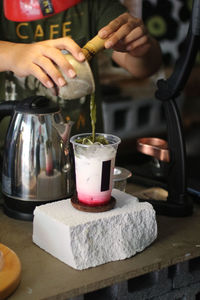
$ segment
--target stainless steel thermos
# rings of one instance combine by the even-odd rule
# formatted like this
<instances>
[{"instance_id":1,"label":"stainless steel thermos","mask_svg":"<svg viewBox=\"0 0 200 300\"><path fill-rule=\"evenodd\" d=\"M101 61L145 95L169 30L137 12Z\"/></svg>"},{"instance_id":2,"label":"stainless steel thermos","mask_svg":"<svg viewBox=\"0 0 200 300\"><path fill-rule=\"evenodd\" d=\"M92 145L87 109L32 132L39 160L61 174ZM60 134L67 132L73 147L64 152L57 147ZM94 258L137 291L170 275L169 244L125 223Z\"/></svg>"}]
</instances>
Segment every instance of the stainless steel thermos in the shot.
<instances>
[{"instance_id":1,"label":"stainless steel thermos","mask_svg":"<svg viewBox=\"0 0 200 300\"><path fill-rule=\"evenodd\" d=\"M0 119L8 115L12 116L9 124L5 141L2 174L2 192L4 196L4 211L11 217L29 220L33 219L33 211L36 205L65 198L71 196L73 187L72 160L69 149L69 139L71 127L71 122L65 123L57 104L47 98L39 96L34 96L21 101L5 101L0 104Z\"/></svg>"}]
</instances>

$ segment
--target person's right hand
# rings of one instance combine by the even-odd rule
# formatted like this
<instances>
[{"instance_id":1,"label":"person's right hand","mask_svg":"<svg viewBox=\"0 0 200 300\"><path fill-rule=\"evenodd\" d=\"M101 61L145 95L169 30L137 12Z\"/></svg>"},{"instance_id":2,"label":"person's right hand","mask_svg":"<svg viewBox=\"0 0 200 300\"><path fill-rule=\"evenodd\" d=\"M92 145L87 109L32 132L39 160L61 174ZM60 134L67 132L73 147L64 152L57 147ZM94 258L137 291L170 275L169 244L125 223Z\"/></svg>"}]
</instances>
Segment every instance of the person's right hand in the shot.
<instances>
[{"instance_id":1,"label":"person's right hand","mask_svg":"<svg viewBox=\"0 0 200 300\"><path fill-rule=\"evenodd\" d=\"M72 66L65 58L61 51L62 50L67 50L80 62L85 60L84 54L81 52L81 48L69 37L62 38L43 41L30 44L13 44L9 62L9 70L13 72L20 77L25 77L31 75L35 76L42 84L48 88L51 88L56 85L56 86L60 87L66 84L65 80L58 68L59 67L63 73L72 78L76 76L75 71Z\"/></svg>"}]
</instances>

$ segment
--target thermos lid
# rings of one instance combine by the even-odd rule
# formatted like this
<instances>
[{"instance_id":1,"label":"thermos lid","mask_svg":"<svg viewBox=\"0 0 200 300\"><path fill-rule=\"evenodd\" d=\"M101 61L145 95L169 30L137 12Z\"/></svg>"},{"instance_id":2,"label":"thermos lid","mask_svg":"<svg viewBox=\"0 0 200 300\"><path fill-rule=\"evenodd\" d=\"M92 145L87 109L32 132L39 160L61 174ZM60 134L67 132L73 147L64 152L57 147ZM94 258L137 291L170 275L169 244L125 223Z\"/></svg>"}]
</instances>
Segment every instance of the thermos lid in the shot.
<instances>
[{"instance_id":1,"label":"thermos lid","mask_svg":"<svg viewBox=\"0 0 200 300\"><path fill-rule=\"evenodd\" d=\"M58 112L60 109L57 103L43 96L33 96L23 100L18 103L15 110L16 112L20 112L34 114L45 114Z\"/></svg>"}]
</instances>

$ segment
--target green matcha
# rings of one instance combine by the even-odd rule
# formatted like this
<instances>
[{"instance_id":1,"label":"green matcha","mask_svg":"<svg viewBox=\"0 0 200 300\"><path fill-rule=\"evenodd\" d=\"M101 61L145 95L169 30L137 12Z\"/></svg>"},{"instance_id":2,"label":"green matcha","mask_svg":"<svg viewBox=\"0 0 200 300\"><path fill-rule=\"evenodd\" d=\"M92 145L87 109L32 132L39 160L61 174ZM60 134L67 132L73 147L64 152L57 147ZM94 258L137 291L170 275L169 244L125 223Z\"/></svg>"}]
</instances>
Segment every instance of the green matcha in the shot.
<instances>
[{"instance_id":1,"label":"green matcha","mask_svg":"<svg viewBox=\"0 0 200 300\"><path fill-rule=\"evenodd\" d=\"M108 141L104 138L106 137L100 136L95 136L94 143L93 141L93 137L91 136L86 136L88 137L80 138L76 139L76 142L80 144L91 145L95 143L98 143L103 145L107 145L108 143Z\"/></svg>"},{"instance_id":2,"label":"green matcha","mask_svg":"<svg viewBox=\"0 0 200 300\"><path fill-rule=\"evenodd\" d=\"M104 136L96 135L95 133L96 115L96 108L95 97L94 92L91 96L90 101L90 116L91 120L92 134L93 135L82 138L77 139L76 142L81 144L90 145L96 143L102 144L103 145L107 145L108 143Z\"/></svg>"},{"instance_id":3,"label":"green matcha","mask_svg":"<svg viewBox=\"0 0 200 300\"><path fill-rule=\"evenodd\" d=\"M91 96L90 101L90 117L91 121L92 133L92 141L94 144L95 140L95 132L96 116L96 108L95 97L94 92Z\"/></svg>"}]
</instances>

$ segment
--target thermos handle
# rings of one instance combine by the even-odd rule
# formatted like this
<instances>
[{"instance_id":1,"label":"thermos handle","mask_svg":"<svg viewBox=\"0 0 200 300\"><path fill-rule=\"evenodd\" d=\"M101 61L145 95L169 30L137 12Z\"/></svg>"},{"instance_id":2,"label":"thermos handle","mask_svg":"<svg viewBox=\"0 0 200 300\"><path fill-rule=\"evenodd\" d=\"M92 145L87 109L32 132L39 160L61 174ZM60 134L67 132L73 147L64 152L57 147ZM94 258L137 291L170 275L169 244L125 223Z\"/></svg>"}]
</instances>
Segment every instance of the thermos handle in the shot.
<instances>
[{"instance_id":1,"label":"thermos handle","mask_svg":"<svg viewBox=\"0 0 200 300\"><path fill-rule=\"evenodd\" d=\"M0 123L2 119L7 116L12 116L15 110L16 106L19 102L17 101L2 101L0 104Z\"/></svg>"}]
</instances>

